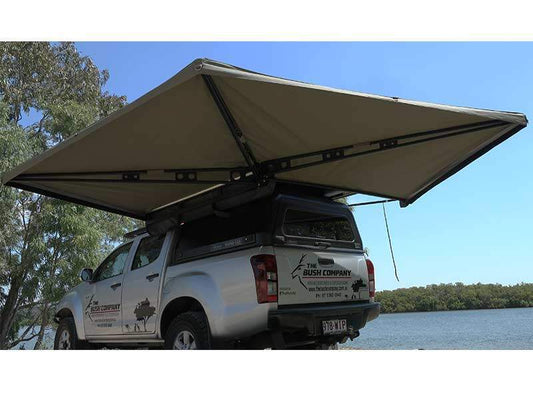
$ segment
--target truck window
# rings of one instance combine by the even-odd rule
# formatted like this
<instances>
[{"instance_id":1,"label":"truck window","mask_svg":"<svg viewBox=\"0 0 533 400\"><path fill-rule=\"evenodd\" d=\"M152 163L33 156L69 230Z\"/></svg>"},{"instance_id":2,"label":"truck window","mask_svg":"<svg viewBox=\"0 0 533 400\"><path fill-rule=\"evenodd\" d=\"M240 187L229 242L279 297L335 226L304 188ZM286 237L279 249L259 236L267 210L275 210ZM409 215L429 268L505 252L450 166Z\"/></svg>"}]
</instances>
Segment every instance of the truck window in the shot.
<instances>
[{"instance_id":1,"label":"truck window","mask_svg":"<svg viewBox=\"0 0 533 400\"><path fill-rule=\"evenodd\" d=\"M105 259L96 271L94 276L93 281L99 281L113 277L122 274L125 264L128 255L131 247L132 243L130 242L118 248Z\"/></svg>"},{"instance_id":2,"label":"truck window","mask_svg":"<svg viewBox=\"0 0 533 400\"><path fill-rule=\"evenodd\" d=\"M354 234L350 222L343 216L323 214L313 212L291 209L287 209L285 215L282 228L285 235L306 238L332 240L350 242L354 242Z\"/></svg>"},{"instance_id":3,"label":"truck window","mask_svg":"<svg viewBox=\"0 0 533 400\"><path fill-rule=\"evenodd\" d=\"M165 235L161 235L159 236L149 236L141 240L137 249L133 262L131 270L135 270L141 268L155 261L159 257L161 250L165 237Z\"/></svg>"}]
</instances>

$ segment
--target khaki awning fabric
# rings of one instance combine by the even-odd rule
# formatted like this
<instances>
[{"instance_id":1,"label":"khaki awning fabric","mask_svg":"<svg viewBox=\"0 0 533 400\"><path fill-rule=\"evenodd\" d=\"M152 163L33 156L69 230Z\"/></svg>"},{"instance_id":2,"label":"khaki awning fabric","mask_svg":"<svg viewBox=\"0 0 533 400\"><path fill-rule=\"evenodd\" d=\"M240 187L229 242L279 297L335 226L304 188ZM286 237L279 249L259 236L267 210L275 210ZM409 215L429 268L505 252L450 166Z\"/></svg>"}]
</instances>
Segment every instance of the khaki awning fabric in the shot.
<instances>
[{"instance_id":1,"label":"khaki awning fabric","mask_svg":"<svg viewBox=\"0 0 533 400\"><path fill-rule=\"evenodd\" d=\"M438 105L333 89L267 76L206 59L198 59L168 81L122 109L4 175L4 184L143 219L154 211L220 185L251 181L264 182L272 179L336 188L349 192L373 194L410 204L428 190L524 127L528 122L523 114Z\"/></svg>"}]
</instances>

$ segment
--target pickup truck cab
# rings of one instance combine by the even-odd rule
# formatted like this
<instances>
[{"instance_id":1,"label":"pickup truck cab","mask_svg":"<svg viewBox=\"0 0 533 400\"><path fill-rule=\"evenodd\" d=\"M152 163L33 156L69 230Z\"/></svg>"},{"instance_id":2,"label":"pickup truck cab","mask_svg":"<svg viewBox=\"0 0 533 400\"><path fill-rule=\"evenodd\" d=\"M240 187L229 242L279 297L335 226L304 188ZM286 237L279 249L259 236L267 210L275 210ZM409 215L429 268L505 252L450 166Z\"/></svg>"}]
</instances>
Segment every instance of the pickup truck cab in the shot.
<instances>
[{"instance_id":1,"label":"pickup truck cab","mask_svg":"<svg viewBox=\"0 0 533 400\"><path fill-rule=\"evenodd\" d=\"M165 232L147 233L144 229L130 236L129 240L119 246L94 270L85 268L81 274L83 282L67 294L58 305L55 319L58 324L54 349L74 349L100 346L117 347L157 347L171 349L250 348L327 348L356 337L365 324L379 315L379 303L374 302L375 284L373 263L365 256L360 236L349 206L326 198L277 192L222 211L213 207L208 215L180 223Z\"/></svg>"}]
</instances>

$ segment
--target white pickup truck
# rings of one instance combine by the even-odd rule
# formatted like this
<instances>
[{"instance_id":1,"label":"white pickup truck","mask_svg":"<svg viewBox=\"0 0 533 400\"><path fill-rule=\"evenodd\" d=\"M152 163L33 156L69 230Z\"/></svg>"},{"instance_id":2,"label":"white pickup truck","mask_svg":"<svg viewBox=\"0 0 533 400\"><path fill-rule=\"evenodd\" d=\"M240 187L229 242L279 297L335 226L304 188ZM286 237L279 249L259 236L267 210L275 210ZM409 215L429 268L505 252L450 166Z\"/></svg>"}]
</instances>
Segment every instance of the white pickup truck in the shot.
<instances>
[{"instance_id":1,"label":"white pickup truck","mask_svg":"<svg viewBox=\"0 0 533 400\"><path fill-rule=\"evenodd\" d=\"M77 348L99 344L122 346L156 346L170 348L303 348L328 346L356 336L365 324L379 315L379 305L373 301L375 285L373 264L364 255L360 237L349 209L333 200L355 194L366 194L397 201L403 208L416 202L421 196L527 126L525 114L434 104L336 89L270 76L209 59L197 59L164 83L119 110L2 175L4 185L146 221L146 232L140 232L114 251L94 272L88 268L81 273L84 281L63 299L58 308L55 348Z\"/></svg>"},{"instance_id":2,"label":"white pickup truck","mask_svg":"<svg viewBox=\"0 0 533 400\"><path fill-rule=\"evenodd\" d=\"M230 202L219 201L190 211L177 225L169 229L164 222L135 233L108 256L96 270L84 269L81 275L83 282L67 294L57 306L56 321L58 325L54 349L94 348L98 346L119 347L157 347L171 349L250 348L329 348L356 336L366 323L379 315L379 303L374 302L375 285L374 268L371 261L365 257L360 236L350 209L341 203L303 191L283 190L278 187L243 198L233 196Z\"/></svg>"}]
</instances>

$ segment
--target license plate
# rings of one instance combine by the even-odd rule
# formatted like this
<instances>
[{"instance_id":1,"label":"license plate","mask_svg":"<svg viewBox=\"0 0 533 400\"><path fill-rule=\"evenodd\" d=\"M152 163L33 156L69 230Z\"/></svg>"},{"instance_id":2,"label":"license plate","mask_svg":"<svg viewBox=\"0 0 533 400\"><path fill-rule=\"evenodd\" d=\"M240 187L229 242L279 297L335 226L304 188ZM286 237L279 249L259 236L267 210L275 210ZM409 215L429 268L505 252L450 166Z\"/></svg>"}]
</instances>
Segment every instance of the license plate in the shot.
<instances>
[{"instance_id":1,"label":"license plate","mask_svg":"<svg viewBox=\"0 0 533 400\"><path fill-rule=\"evenodd\" d=\"M324 334L336 334L340 333L347 332L347 320L345 319L338 319L334 320L328 320L322 321L323 333Z\"/></svg>"}]
</instances>

